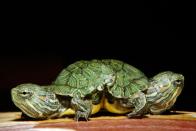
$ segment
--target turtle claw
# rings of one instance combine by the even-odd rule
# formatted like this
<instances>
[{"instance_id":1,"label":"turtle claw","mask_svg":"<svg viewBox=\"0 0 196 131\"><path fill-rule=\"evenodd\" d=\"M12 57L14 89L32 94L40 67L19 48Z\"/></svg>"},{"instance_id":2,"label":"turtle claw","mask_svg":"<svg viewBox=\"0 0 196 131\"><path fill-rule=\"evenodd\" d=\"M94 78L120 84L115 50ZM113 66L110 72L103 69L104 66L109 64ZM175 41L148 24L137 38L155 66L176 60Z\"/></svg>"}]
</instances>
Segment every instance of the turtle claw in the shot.
<instances>
[{"instance_id":1,"label":"turtle claw","mask_svg":"<svg viewBox=\"0 0 196 131\"><path fill-rule=\"evenodd\" d=\"M135 108L132 112L127 115L129 119L130 118L142 118L146 113L147 115L148 109L148 105L146 103L146 98L144 93L140 92L138 92L136 96L138 96L133 99L134 100L130 99L129 98L130 103L133 102L133 103L135 107Z\"/></svg>"},{"instance_id":2,"label":"turtle claw","mask_svg":"<svg viewBox=\"0 0 196 131\"><path fill-rule=\"evenodd\" d=\"M77 111L76 116L75 114L74 120L78 122L80 118L84 118L85 121L89 121L89 113L85 112Z\"/></svg>"},{"instance_id":3,"label":"turtle claw","mask_svg":"<svg viewBox=\"0 0 196 131\"><path fill-rule=\"evenodd\" d=\"M80 98L73 98L71 102L72 106L74 109L76 113L75 116L74 120L79 121L80 118L84 118L85 121L88 121L92 111L92 101L88 100L83 100Z\"/></svg>"},{"instance_id":4,"label":"turtle claw","mask_svg":"<svg viewBox=\"0 0 196 131\"><path fill-rule=\"evenodd\" d=\"M143 116L143 114L137 114L134 112L127 114L127 117L130 118L136 118L141 119Z\"/></svg>"}]
</instances>

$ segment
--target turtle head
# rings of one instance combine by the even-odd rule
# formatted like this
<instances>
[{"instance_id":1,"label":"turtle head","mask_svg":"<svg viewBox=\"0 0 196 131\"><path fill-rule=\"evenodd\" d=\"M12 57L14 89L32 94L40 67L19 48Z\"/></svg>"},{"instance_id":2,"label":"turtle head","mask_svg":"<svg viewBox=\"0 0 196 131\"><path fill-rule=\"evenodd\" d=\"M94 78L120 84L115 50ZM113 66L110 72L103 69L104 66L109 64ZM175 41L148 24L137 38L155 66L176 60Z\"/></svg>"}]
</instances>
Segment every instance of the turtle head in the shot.
<instances>
[{"instance_id":1,"label":"turtle head","mask_svg":"<svg viewBox=\"0 0 196 131\"><path fill-rule=\"evenodd\" d=\"M54 93L50 92L46 87L40 87L39 85L33 84L27 83L29 84L22 84L17 86L11 90L11 92L12 100L17 107L21 109L23 113L24 113L28 116L34 118L44 119L49 117L53 115L59 111L60 106L59 102Z\"/></svg>"},{"instance_id":2,"label":"turtle head","mask_svg":"<svg viewBox=\"0 0 196 131\"><path fill-rule=\"evenodd\" d=\"M153 77L150 81L150 86L147 91L146 98L147 96L147 100L150 106L150 112L153 114L159 114L171 108L174 104L177 98L180 94L183 88L184 84L184 76L180 74L175 73L170 71L166 71L166 72L159 73L159 74Z\"/></svg>"}]
</instances>

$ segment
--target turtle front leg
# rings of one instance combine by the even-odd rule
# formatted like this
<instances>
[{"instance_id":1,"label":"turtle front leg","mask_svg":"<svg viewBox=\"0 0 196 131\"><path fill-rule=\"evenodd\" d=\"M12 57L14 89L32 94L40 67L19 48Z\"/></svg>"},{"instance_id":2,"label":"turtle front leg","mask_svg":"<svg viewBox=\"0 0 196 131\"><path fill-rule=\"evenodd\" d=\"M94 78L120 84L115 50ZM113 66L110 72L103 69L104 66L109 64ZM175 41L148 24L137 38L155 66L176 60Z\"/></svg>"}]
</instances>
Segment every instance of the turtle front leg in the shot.
<instances>
[{"instance_id":1,"label":"turtle front leg","mask_svg":"<svg viewBox=\"0 0 196 131\"><path fill-rule=\"evenodd\" d=\"M135 107L133 111L127 115L128 117L129 118L140 117L147 113L148 109L145 95L143 92L139 92L137 93L132 97L134 98L128 99L128 106L129 104Z\"/></svg>"},{"instance_id":2,"label":"turtle front leg","mask_svg":"<svg viewBox=\"0 0 196 131\"><path fill-rule=\"evenodd\" d=\"M76 97L74 97L73 99L72 97L71 104L71 105L75 111L75 118L74 118L77 122L79 119L80 118L85 118L85 119L87 122L91 114L92 110L92 101L90 100L84 100L80 98Z\"/></svg>"}]
</instances>

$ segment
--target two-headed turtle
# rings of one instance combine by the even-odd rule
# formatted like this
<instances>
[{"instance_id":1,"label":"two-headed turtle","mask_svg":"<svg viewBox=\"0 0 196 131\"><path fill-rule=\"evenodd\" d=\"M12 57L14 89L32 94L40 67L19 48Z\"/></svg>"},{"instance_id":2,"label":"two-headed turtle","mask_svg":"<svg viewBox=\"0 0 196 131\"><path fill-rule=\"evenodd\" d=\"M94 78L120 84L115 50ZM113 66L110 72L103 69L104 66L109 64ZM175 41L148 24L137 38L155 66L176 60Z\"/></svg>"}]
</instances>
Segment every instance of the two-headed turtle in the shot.
<instances>
[{"instance_id":1,"label":"two-headed turtle","mask_svg":"<svg viewBox=\"0 0 196 131\"><path fill-rule=\"evenodd\" d=\"M17 107L21 109L24 113L30 117L34 118L49 119L47 118L59 117L66 115L75 114L75 121L82 117L87 120L91 114L96 114L102 107L112 113L125 114L130 118L144 115L148 113L159 114L169 109L173 106L183 87L184 83L184 79L183 75L168 71L160 73L149 80L141 71L136 68L121 61L115 60L93 60L91 61L79 61L72 64L63 70L52 84L47 86L41 86L29 83L16 86L18 87L13 88L11 92L13 101Z\"/></svg>"}]
</instances>

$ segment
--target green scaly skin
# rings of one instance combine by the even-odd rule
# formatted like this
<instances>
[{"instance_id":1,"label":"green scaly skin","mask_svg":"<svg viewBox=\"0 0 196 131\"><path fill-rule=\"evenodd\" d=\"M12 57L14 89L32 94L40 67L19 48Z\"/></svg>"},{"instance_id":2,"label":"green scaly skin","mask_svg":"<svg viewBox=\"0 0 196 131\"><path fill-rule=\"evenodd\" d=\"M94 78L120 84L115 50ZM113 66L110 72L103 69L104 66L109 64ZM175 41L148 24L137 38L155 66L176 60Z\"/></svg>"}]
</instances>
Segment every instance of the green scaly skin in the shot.
<instances>
[{"instance_id":1,"label":"green scaly skin","mask_svg":"<svg viewBox=\"0 0 196 131\"><path fill-rule=\"evenodd\" d=\"M75 112L75 120L79 120L83 116L87 121L91 114L92 109L92 105L95 105L101 102L101 99L103 95L109 100L113 100L117 102L119 107L128 108L134 109L126 115L131 118L144 115L148 113L159 114L171 108L174 104L177 98L181 92L184 85L184 77L180 74L178 74L168 71L160 73L149 80L147 78L141 71L134 67L123 62L116 60L94 60L90 61L79 61L74 63L70 65L61 72L57 78L51 85L45 86L41 86L34 84L28 83L19 85L11 90L12 100L17 107L21 109L23 113L24 113L30 117L35 118L47 119L61 116L62 112L66 111L67 109L72 108Z\"/></svg>"}]
</instances>

